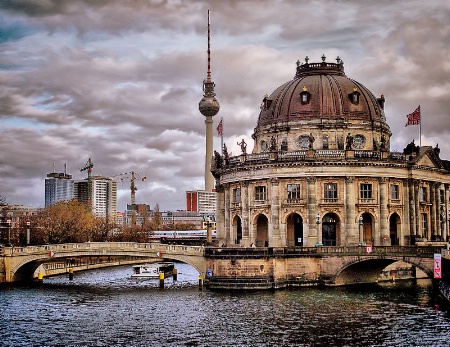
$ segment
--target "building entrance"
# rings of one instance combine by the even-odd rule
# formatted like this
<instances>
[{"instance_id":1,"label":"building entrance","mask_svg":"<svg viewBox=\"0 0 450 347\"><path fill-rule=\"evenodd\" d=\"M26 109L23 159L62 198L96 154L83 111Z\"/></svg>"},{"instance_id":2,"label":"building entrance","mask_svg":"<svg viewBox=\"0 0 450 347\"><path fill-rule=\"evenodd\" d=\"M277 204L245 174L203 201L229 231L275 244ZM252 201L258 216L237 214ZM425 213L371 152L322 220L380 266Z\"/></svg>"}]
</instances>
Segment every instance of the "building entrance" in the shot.
<instances>
[{"instance_id":1,"label":"building entrance","mask_svg":"<svg viewBox=\"0 0 450 347\"><path fill-rule=\"evenodd\" d=\"M304 242L303 235L303 221L302 217L298 214L296 213L292 213L294 214L289 215L286 222L287 222L287 246L303 246Z\"/></svg>"}]
</instances>

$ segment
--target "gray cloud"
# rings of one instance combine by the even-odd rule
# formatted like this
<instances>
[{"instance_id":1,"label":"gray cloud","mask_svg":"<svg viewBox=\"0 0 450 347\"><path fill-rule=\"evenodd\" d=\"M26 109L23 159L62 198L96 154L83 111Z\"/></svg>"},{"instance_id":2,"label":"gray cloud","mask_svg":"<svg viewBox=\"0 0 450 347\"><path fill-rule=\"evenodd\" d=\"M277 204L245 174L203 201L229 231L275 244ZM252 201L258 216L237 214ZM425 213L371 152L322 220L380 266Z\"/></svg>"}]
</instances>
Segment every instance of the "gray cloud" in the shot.
<instances>
[{"instance_id":1,"label":"gray cloud","mask_svg":"<svg viewBox=\"0 0 450 347\"><path fill-rule=\"evenodd\" d=\"M237 142L243 136L252 145L251 135L258 119L259 105L263 96L294 77L296 61L308 55L312 61L318 61L323 53L329 62L339 55L344 61L347 76L361 82L376 95L384 94L386 98L386 113L393 135L391 146L400 150L414 138L418 141L418 127L404 127L407 115L420 104L423 111L423 144L441 146L441 157L449 159L450 146L445 140L449 134L448 124L450 67L448 50L450 31L450 5L441 1L257 1L165 1L161 0L97 1L16 0L2 2L0 28L0 175L0 194L7 197L8 202L42 206L44 202L44 177L54 169L61 172L65 162L76 180L86 176L80 170L90 156L94 164L94 174L115 175L122 172L136 171L149 178L138 183L137 201L160 205L162 209L184 209L184 191L203 188L204 153L204 119L197 109L202 95L202 81L206 76L206 10L212 8L212 72L221 109L214 122L224 117L224 139L232 153L239 153ZM129 200L128 182L119 189L120 210ZM221 140L215 137L215 147L219 148Z\"/></svg>"}]
</instances>

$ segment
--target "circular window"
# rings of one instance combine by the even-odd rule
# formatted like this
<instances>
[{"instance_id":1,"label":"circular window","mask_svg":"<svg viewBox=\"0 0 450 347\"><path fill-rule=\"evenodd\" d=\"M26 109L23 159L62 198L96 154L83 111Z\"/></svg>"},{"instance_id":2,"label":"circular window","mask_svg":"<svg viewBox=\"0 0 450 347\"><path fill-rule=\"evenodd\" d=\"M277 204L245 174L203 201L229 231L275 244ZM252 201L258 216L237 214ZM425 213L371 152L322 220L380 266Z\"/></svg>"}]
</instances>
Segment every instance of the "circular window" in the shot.
<instances>
[{"instance_id":1,"label":"circular window","mask_svg":"<svg viewBox=\"0 0 450 347\"><path fill-rule=\"evenodd\" d=\"M300 148L308 148L309 146L309 135L302 135L299 137L298 144Z\"/></svg>"},{"instance_id":2,"label":"circular window","mask_svg":"<svg viewBox=\"0 0 450 347\"><path fill-rule=\"evenodd\" d=\"M353 142L353 147L357 149L361 149L364 148L366 141L366 139L364 135L360 134L356 134L354 137Z\"/></svg>"}]
</instances>

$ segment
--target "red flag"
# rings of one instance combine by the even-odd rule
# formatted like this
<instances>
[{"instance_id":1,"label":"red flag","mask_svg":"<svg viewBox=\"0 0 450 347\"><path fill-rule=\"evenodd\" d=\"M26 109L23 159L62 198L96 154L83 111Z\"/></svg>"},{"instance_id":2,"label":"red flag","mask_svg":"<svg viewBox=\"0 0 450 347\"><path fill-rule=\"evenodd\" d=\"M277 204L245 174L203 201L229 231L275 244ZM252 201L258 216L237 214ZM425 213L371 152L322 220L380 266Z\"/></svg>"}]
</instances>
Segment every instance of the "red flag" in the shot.
<instances>
[{"instance_id":1,"label":"red flag","mask_svg":"<svg viewBox=\"0 0 450 347\"><path fill-rule=\"evenodd\" d=\"M409 125L416 125L420 124L421 117L420 110L420 104L415 111L407 116L408 120L405 126L405 127Z\"/></svg>"},{"instance_id":2,"label":"red flag","mask_svg":"<svg viewBox=\"0 0 450 347\"><path fill-rule=\"evenodd\" d=\"M217 130L218 136L222 136L223 134L223 120L221 119L217 127Z\"/></svg>"}]
</instances>

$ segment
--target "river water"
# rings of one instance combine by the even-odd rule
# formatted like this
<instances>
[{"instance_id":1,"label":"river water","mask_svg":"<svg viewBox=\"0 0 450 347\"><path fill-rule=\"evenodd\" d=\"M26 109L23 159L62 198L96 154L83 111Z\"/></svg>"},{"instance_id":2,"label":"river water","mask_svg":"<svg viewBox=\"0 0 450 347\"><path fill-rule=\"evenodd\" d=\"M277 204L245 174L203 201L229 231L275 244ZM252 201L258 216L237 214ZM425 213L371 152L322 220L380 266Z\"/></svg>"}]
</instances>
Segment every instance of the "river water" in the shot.
<instances>
[{"instance_id":1,"label":"river water","mask_svg":"<svg viewBox=\"0 0 450 347\"><path fill-rule=\"evenodd\" d=\"M422 280L345 288L329 288L325 289L307 288L288 290L241 293L202 291L198 289L198 273L188 264L177 264L179 274L177 283L166 278L165 289L159 289L159 280L132 280L130 266L75 273L75 280L69 281L66 275L45 279L43 285L14 285L0 288L0 346L268 346L450 346L450 317L442 303L432 298L430 281Z\"/></svg>"}]
</instances>

